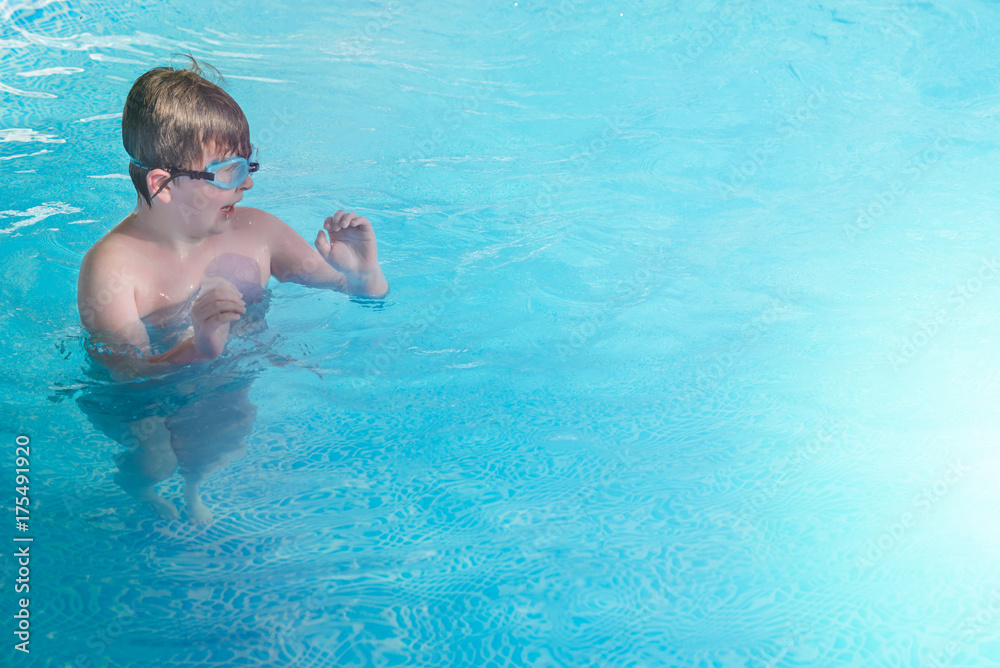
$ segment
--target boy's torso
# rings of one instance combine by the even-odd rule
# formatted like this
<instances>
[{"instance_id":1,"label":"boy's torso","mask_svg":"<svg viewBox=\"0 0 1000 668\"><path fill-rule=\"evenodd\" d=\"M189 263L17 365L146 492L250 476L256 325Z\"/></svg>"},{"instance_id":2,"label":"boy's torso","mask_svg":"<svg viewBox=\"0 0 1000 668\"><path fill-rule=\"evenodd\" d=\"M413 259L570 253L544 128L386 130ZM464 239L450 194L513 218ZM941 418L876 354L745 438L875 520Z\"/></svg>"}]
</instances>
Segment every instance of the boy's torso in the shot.
<instances>
[{"instance_id":1,"label":"boy's torso","mask_svg":"<svg viewBox=\"0 0 1000 668\"><path fill-rule=\"evenodd\" d=\"M130 277L138 315L146 325L163 329L173 326L175 319L188 315L190 307L201 288L219 280L231 282L243 295L244 301L249 303L258 300L270 277L270 249L260 227L253 227L248 219L250 210L240 207L232 213L229 229L206 239L183 256L148 241L127 234L127 219L107 235L100 243L113 243L127 250L127 266L121 268L123 274Z\"/></svg>"}]
</instances>

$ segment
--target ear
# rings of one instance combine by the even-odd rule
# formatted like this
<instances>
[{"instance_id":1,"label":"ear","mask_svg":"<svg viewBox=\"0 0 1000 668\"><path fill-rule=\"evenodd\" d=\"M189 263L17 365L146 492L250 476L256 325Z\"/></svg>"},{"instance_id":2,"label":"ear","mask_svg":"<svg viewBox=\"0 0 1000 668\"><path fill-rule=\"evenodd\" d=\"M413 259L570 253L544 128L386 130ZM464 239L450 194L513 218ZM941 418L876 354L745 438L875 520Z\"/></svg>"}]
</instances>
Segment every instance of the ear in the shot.
<instances>
[{"instance_id":1,"label":"ear","mask_svg":"<svg viewBox=\"0 0 1000 668\"><path fill-rule=\"evenodd\" d=\"M170 177L170 173L162 169L151 169L146 176L146 181L148 192L151 196L159 190ZM153 198L166 203L170 202L172 197L171 189L169 184Z\"/></svg>"}]
</instances>

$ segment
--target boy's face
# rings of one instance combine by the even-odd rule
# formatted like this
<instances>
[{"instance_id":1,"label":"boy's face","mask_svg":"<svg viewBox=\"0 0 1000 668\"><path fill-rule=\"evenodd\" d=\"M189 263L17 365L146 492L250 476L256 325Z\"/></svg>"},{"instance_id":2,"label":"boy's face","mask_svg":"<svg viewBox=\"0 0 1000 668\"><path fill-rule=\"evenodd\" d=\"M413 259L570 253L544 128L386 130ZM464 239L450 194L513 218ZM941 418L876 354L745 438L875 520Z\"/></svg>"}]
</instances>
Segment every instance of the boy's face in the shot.
<instances>
[{"instance_id":1,"label":"boy's face","mask_svg":"<svg viewBox=\"0 0 1000 668\"><path fill-rule=\"evenodd\" d=\"M253 187L253 179L248 175L242 184L233 190L218 187L205 180L180 176L169 183L170 195L168 205L174 207L179 216L180 230L186 237L201 238L222 233L229 229L229 220L235 205L243 198L243 192ZM210 145L205 147L202 162L189 168L194 171L204 171L211 162L220 161L233 156L232 152L224 152Z\"/></svg>"}]
</instances>

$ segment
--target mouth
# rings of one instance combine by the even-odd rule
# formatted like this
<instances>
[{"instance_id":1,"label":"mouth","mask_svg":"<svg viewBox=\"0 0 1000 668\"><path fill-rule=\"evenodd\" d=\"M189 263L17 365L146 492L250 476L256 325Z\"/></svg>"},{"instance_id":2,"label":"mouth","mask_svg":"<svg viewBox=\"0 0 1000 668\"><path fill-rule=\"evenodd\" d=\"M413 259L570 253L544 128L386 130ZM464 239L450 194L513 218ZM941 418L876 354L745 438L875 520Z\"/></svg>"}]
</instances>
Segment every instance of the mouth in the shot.
<instances>
[{"instance_id":1,"label":"mouth","mask_svg":"<svg viewBox=\"0 0 1000 668\"><path fill-rule=\"evenodd\" d=\"M240 198L230 204L220 208L221 213L228 219L234 212L236 204L238 204L242 199L242 195Z\"/></svg>"}]
</instances>

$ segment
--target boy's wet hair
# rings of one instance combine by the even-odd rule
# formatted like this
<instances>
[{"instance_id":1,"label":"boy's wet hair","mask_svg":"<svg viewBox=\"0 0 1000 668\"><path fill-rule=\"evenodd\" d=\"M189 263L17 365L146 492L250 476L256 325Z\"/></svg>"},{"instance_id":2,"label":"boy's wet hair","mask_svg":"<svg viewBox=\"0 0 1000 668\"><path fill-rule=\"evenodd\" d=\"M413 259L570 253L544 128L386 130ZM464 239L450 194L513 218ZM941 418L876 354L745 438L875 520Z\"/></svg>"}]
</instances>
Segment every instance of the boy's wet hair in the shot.
<instances>
[{"instance_id":1,"label":"boy's wet hair","mask_svg":"<svg viewBox=\"0 0 1000 668\"><path fill-rule=\"evenodd\" d=\"M147 71L135 81L127 97L122 117L122 138L125 149L132 158L149 168L129 163L129 174L138 193L151 207L151 199L145 178L151 169L182 170L200 168L205 148L209 147L224 155L233 154L249 158L251 151L248 121L236 101L218 85L205 78L203 68L192 56L186 55L191 64L184 68L160 67ZM221 79L218 71L206 65Z\"/></svg>"}]
</instances>

